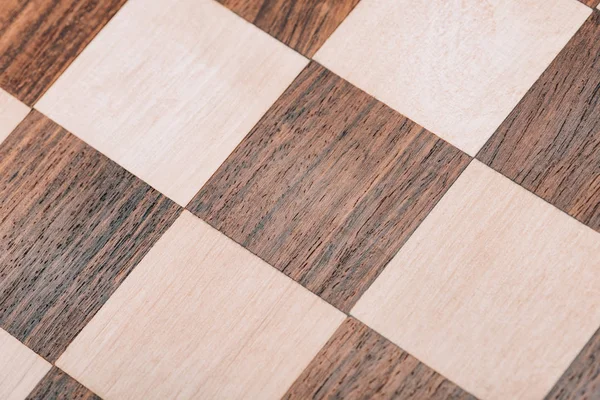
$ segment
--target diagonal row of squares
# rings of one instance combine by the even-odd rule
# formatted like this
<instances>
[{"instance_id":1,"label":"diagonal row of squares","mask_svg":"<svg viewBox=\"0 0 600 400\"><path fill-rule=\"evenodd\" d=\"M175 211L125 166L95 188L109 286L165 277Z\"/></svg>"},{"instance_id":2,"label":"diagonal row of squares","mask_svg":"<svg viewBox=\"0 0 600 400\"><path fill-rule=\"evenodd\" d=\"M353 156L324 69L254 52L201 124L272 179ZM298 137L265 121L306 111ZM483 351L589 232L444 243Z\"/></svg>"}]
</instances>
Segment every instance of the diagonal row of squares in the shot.
<instances>
[{"instance_id":1,"label":"diagonal row of squares","mask_svg":"<svg viewBox=\"0 0 600 400\"><path fill-rule=\"evenodd\" d=\"M600 64L600 14L572 0L534 1L468 2L460 12L461 25L452 25L456 6L449 3L363 0L315 55L316 63L305 58L211 0L129 1L40 99L32 111L3 92L0 97L0 179L0 328L0 347L20 350L10 334L46 359L18 356L29 379L16 379L22 385L35 384L54 364L105 398L226 397L304 397L297 377L309 374L319 351L347 331L366 329L353 316L463 388L481 398L539 398L546 394L600 325L600 160L599 102Z\"/></svg>"}]
</instances>

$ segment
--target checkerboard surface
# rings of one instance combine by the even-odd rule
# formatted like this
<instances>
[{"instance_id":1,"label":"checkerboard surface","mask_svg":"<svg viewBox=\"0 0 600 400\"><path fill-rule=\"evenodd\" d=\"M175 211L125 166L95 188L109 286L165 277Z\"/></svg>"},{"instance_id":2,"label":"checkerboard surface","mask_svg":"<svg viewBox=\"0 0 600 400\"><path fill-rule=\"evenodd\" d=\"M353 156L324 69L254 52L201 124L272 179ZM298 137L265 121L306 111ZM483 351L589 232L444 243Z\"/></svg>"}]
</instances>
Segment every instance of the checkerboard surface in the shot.
<instances>
[{"instance_id":1,"label":"checkerboard surface","mask_svg":"<svg viewBox=\"0 0 600 400\"><path fill-rule=\"evenodd\" d=\"M597 0L172 0L4 0L0 5L0 399L600 399L600 12Z\"/></svg>"}]
</instances>

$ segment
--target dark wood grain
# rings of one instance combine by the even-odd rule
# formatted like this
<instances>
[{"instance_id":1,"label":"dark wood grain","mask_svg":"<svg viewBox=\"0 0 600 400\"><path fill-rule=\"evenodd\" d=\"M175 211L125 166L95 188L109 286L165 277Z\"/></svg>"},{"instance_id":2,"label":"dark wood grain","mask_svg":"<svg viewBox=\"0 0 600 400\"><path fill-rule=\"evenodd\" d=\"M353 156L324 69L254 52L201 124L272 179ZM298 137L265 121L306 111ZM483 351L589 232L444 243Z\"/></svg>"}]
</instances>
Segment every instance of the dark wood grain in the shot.
<instances>
[{"instance_id":1,"label":"dark wood grain","mask_svg":"<svg viewBox=\"0 0 600 400\"><path fill-rule=\"evenodd\" d=\"M340 309L348 311L468 164L469 157L424 129L315 63L311 63L298 77L188 205L191 211L286 274Z\"/></svg>"},{"instance_id":2,"label":"dark wood grain","mask_svg":"<svg viewBox=\"0 0 600 400\"><path fill-rule=\"evenodd\" d=\"M0 326L49 361L54 362L66 347L180 213L180 207L36 111L32 111L0 146Z\"/></svg>"},{"instance_id":3,"label":"dark wood grain","mask_svg":"<svg viewBox=\"0 0 600 400\"><path fill-rule=\"evenodd\" d=\"M356 5L360 0L222 0L218 1L245 19L302 54L310 58L316 52Z\"/></svg>"},{"instance_id":4,"label":"dark wood grain","mask_svg":"<svg viewBox=\"0 0 600 400\"><path fill-rule=\"evenodd\" d=\"M3 0L0 9L0 87L12 94L26 104L33 105L125 2L127 0Z\"/></svg>"},{"instance_id":5,"label":"dark wood grain","mask_svg":"<svg viewBox=\"0 0 600 400\"><path fill-rule=\"evenodd\" d=\"M587 400L600 399L600 328L589 341L555 385L546 397L545 400Z\"/></svg>"},{"instance_id":6,"label":"dark wood grain","mask_svg":"<svg viewBox=\"0 0 600 400\"><path fill-rule=\"evenodd\" d=\"M285 394L283 399L392 399L417 400L476 399L471 395L354 318L348 318Z\"/></svg>"},{"instance_id":7,"label":"dark wood grain","mask_svg":"<svg viewBox=\"0 0 600 400\"><path fill-rule=\"evenodd\" d=\"M600 232L600 39L600 12L595 11L481 150L477 158L534 193L596 230Z\"/></svg>"},{"instance_id":8,"label":"dark wood grain","mask_svg":"<svg viewBox=\"0 0 600 400\"><path fill-rule=\"evenodd\" d=\"M599 3L600 5L600 0L578 0L582 3L590 7L594 8L598 6Z\"/></svg>"},{"instance_id":9,"label":"dark wood grain","mask_svg":"<svg viewBox=\"0 0 600 400\"><path fill-rule=\"evenodd\" d=\"M52 368L28 396L26 400L101 400L101 398L71 377L56 367Z\"/></svg>"}]
</instances>

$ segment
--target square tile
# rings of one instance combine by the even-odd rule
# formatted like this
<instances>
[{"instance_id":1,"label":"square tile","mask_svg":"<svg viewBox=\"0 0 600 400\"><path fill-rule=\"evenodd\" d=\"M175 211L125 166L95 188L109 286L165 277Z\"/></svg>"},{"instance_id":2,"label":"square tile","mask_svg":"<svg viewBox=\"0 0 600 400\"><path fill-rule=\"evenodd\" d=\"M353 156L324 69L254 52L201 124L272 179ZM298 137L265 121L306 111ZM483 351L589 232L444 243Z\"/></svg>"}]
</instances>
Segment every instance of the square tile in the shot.
<instances>
[{"instance_id":1,"label":"square tile","mask_svg":"<svg viewBox=\"0 0 600 400\"><path fill-rule=\"evenodd\" d=\"M0 326L49 361L54 362L62 352L178 215L182 208L38 112L33 110L0 146Z\"/></svg>"},{"instance_id":2,"label":"square tile","mask_svg":"<svg viewBox=\"0 0 600 400\"><path fill-rule=\"evenodd\" d=\"M224 398L279 398L300 374L346 317L338 311L188 212L184 212L153 248L58 360L58 366L105 399Z\"/></svg>"},{"instance_id":3,"label":"square tile","mask_svg":"<svg viewBox=\"0 0 600 400\"><path fill-rule=\"evenodd\" d=\"M292 48L311 58L359 1L360 0L307 0L299 1L277 0L217 0L221 3L245 19L253 23L258 27Z\"/></svg>"},{"instance_id":4,"label":"square tile","mask_svg":"<svg viewBox=\"0 0 600 400\"><path fill-rule=\"evenodd\" d=\"M362 0L317 53L315 59L331 70L472 156L477 152L590 14L590 9L574 0L507 0L503 1L457 0Z\"/></svg>"},{"instance_id":5,"label":"square tile","mask_svg":"<svg viewBox=\"0 0 600 400\"><path fill-rule=\"evenodd\" d=\"M477 158L517 183L594 229L600 232L600 90L600 16L600 12L595 11L573 38L479 152Z\"/></svg>"},{"instance_id":6,"label":"square tile","mask_svg":"<svg viewBox=\"0 0 600 400\"><path fill-rule=\"evenodd\" d=\"M51 364L46 361L4 330L0 329L0 398L7 400L23 400L46 374L51 369Z\"/></svg>"},{"instance_id":7,"label":"square tile","mask_svg":"<svg viewBox=\"0 0 600 400\"><path fill-rule=\"evenodd\" d=\"M26 116L30 110L30 108L0 88L0 144Z\"/></svg>"},{"instance_id":8,"label":"square tile","mask_svg":"<svg viewBox=\"0 0 600 400\"><path fill-rule=\"evenodd\" d=\"M297 78L189 204L188 209L272 265L343 311L348 311L454 181L469 162L468 156L319 65L312 62Z\"/></svg>"},{"instance_id":9,"label":"square tile","mask_svg":"<svg viewBox=\"0 0 600 400\"><path fill-rule=\"evenodd\" d=\"M367 399L438 400L477 400L472 396L359 321L353 318L347 318L333 336L290 388L282 399L286 400L323 399Z\"/></svg>"},{"instance_id":10,"label":"square tile","mask_svg":"<svg viewBox=\"0 0 600 400\"><path fill-rule=\"evenodd\" d=\"M187 203L307 63L306 59L212 0L178 0L170 2L167 8L162 0L130 0L41 99L35 107L73 133L181 205Z\"/></svg>"},{"instance_id":11,"label":"square tile","mask_svg":"<svg viewBox=\"0 0 600 400\"><path fill-rule=\"evenodd\" d=\"M37 385L29 395L26 400L40 400L44 399L55 400L103 400L57 367L53 367Z\"/></svg>"},{"instance_id":12,"label":"square tile","mask_svg":"<svg viewBox=\"0 0 600 400\"><path fill-rule=\"evenodd\" d=\"M0 11L0 80L0 86L26 104L32 106L60 75L127 0L2 0Z\"/></svg>"},{"instance_id":13,"label":"square tile","mask_svg":"<svg viewBox=\"0 0 600 400\"><path fill-rule=\"evenodd\" d=\"M478 397L488 399L541 398L545 395L600 325L600 235L481 163L473 161L419 227L353 309L352 314L426 364Z\"/></svg>"}]
</instances>

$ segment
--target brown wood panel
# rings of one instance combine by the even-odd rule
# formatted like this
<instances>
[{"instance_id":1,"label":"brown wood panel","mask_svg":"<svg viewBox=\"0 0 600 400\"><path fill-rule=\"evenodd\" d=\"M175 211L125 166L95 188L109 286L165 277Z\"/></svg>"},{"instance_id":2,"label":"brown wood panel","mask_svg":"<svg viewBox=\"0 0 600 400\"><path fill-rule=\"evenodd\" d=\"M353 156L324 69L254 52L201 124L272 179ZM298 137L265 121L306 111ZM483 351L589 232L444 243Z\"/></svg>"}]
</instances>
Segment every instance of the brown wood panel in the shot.
<instances>
[{"instance_id":1,"label":"brown wood panel","mask_svg":"<svg viewBox=\"0 0 600 400\"><path fill-rule=\"evenodd\" d=\"M28 396L26 400L100 400L100 397L98 396L57 367L53 367Z\"/></svg>"},{"instance_id":2,"label":"brown wood panel","mask_svg":"<svg viewBox=\"0 0 600 400\"><path fill-rule=\"evenodd\" d=\"M594 8L598 6L599 3L600 5L600 0L578 0L582 3L590 7Z\"/></svg>"},{"instance_id":3,"label":"brown wood panel","mask_svg":"<svg viewBox=\"0 0 600 400\"><path fill-rule=\"evenodd\" d=\"M598 330L582 350L545 398L547 400L600 399L600 330Z\"/></svg>"},{"instance_id":4,"label":"brown wood panel","mask_svg":"<svg viewBox=\"0 0 600 400\"><path fill-rule=\"evenodd\" d=\"M0 146L0 267L0 326L51 362L55 360L179 214L181 209L164 196L38 112L33 110Z\"/></svg>"},{"instance_id":5,"label":"brown wood panel","mask_svg":"<svg viewBox=\"0 0 600 400\"><path fill-rule=\"evenodd\" d=\"M476 399L468 393L354 318L348 318L290 388L282 399L390 399L417 400Z\"/></svg>"},{"instance_id":6,"label":"brown wood panel","mask_svg":"<svg viewBox=\"0 0 600 400\"><path fill-rule=\"evenodd\" d=\"M477 158L503 174L594 229L600 232L600 40L600 12L595 11L480 151Z\"/></svg>"},{"instance_id":7,"label":"brown wood panel","mask_svg":"<svg viewBox=\"0 0 600 400\"><path fill-rule=\"evenodd\" d=\"M310 58L321 46L356 5L360 0L295 0L291 1L285 0L217 0L221 3L245 19L302 54Z\"/></svg>"},{"instance_id":8,"label":"brown wood panel","mask_svg":"<svg viewBox=\"0 0 600 400\"><path fill-rule=\"evenodd\" d=\"M32 105L50 86L124 3L127 0L3 0L0 9L0 86L28 105Z\"/></svg>"},{"instance_id":9,"label":"brown wood panel","mask_svg":"<svg viewBox=\"0 0 600 400\"><path fill-rule=\"evenodd\" d=\"M311 63L298 77L188 205L191 211L286 274L340 309L347 312L415 229L469 162L469 157L424 129L315 63Z\"/></svg>"}]
</instances>

